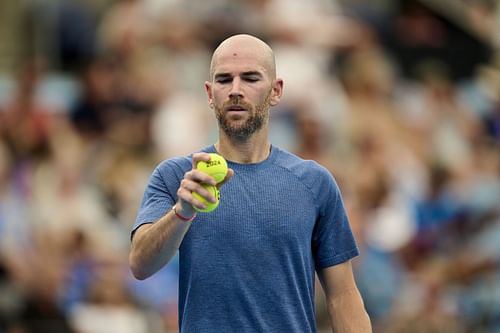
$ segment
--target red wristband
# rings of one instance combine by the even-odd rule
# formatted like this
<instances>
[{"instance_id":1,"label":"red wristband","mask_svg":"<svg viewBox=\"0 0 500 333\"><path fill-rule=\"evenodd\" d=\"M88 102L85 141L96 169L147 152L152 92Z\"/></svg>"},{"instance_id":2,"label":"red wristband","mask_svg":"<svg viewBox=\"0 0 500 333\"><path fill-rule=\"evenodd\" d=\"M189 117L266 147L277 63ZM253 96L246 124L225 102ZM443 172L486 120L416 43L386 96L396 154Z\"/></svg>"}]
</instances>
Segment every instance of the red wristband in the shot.
<instances>
[{"instance_id":1,"label":"red wristband","mask_svg":"<svg viewBox=\"0 0 500 333\"><path fill-rule=\"evenodd\" d=\"M193 220L195 220L193 219L197 216L196 212L192 217L188 218L187 218L179 214L176 210L176 206L174 205L172 209L175 215L180 219L184 221L189 221L189 222Z\"/></svg>"}]
</instances>

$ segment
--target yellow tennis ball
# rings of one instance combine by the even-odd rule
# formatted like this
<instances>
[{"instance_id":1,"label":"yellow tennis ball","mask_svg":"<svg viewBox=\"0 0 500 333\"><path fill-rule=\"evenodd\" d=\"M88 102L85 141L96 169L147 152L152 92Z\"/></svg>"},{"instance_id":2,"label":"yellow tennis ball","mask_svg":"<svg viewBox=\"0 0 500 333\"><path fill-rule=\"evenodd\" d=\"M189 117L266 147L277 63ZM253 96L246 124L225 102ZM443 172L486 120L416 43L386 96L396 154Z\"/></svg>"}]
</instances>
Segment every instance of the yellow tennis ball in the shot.
<instances>
[{"instance_id":1,"label":"yellow tennis ball","mask_svg":"<svg viewBox=\"0 0 500 333\"><path fill-rule=\"evenodd\" d=\"M210 212L214 210L218 207L220 199L220 193L216 186L214 186L207 184L202 184L202 186L206 189L216 198L216 202L214 203L213 203L207 200L196 192L193 192L192 195L199 201L205 204L207 208L203 209L199 209L199 208L193 206L196 211L201 212Z\"/></svg>"},{"instance_id":2,"label":"yellow tennis ball","mask_svg":"<svg viewBox=\"0 0 500 333\"><path fill-rule=\"evenodd\" d=\"M216 181L218 183L222 182L226 176L228 169L227 163L225 159L221 155L214 153L210 153L210 160L206 162L204 161L199 161L196 166L197 169L213 177Z\"/></svg>"}]
</instances>

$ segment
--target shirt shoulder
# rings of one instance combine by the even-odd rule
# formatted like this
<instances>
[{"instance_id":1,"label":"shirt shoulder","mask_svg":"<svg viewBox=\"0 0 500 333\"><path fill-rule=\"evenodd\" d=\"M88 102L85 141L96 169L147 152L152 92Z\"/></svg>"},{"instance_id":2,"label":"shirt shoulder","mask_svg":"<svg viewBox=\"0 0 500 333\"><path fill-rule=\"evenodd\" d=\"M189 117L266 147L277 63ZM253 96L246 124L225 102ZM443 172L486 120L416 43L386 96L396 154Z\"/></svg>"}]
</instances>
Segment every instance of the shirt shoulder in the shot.
<instances>
[{"instance_id":1,"label":"shirt shoulder","mask_svg":"<svg viewBox=\"0 0 500 333\"><path fill-rule=\"evenodd\" d=\"M161 174L168 173L176 173L180 172L184 173L186 169L191 168L191 155L187 156L169 158L162 161L156 166L155 171Z\"/></svg>"},{"instance_id":2,"label":"shirt shoulder","mask_svg":"<svg viewBox=\"0 0 500 333\"><path fill-rule=\"evenodd\" d=\"M303 159L292 153L282 149L278 149L276 158L274 162L277 166L286 170L291 174L310 191L315 201L320 207L338 200L340 196L340 190L333 174L327 169L316 161Z\"/></svg>"},{"instance_id":3,"label":"shirt shoulder","mask_svg":"<svg viewBox=\"0 0 500 333\"><path fill-rule=\"evenodd\" d=\"M287 170L292 173L301 180L306 182L306 183L319 180L328 182L333 181L335 182L334 177L329 170L317 162L313 160L306 160L288 151L284 150L280 148L276 148L277 150L277 155L274 163L282 168Z\"/></svg>"}]
</instances>

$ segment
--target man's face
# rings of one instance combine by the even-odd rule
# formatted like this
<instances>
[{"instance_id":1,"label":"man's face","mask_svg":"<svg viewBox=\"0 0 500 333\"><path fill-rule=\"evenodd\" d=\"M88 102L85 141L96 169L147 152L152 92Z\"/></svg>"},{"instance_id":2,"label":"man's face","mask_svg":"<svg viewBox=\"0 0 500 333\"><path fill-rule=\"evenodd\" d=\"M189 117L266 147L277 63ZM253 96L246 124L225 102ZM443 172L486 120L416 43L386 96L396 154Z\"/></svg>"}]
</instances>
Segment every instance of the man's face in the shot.
<instances>
[{"instance_id":1,"label":"man's face","mask_svg":"<svg viewBox=\"0 0 500 333\"><path fill-rule=\"evenodd\" d=\"M276 93L276 80L272 79L264 57L251 49L237 49L224 50L219 54L214 62L212 70L212 81L205 84L210 103L214 108L220 127L226 135L239 141L246 141L251 135L267 125L270 106L278 103L280 92Z\"/></svg>"}]
</instances>

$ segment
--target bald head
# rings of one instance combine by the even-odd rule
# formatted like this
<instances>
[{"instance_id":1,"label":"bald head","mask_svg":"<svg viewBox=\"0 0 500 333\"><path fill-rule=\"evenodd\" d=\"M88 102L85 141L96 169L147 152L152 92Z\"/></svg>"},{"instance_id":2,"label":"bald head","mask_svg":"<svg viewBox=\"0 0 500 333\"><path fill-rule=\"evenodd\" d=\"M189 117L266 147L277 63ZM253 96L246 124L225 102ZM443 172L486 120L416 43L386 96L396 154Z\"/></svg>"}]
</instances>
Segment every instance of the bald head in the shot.
<instances>
[{"instance_id":1,"label":"bald head","mask_svg":"<svg viewBox=\"0 0 500 333\"><path fill-rule=\"evenodd\" d=\"M276 69L274 53L270 46L260 39L250 35L244 34L238 34L230 37L223 41L216 49L213 54L210 67L210 79L213 79L217 67L221 65L226 61L229 61L238 57L244 58L245 57L252 57L258 60L262 67L268 74L271 79L276 79Z\"/></svg>"}]
</instances>

